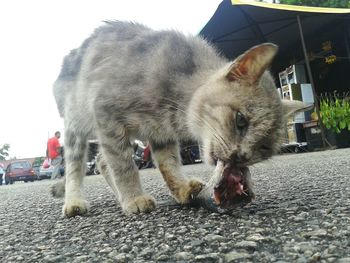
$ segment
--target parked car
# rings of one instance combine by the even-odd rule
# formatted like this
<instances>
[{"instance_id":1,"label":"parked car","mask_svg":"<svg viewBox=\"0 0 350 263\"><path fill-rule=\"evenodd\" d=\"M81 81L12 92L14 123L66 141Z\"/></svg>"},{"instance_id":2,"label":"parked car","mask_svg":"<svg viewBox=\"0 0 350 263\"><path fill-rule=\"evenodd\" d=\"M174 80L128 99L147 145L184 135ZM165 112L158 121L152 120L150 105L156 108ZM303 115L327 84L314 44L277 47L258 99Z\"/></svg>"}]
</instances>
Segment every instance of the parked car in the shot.
<instances>
[{"instance_id":1,"label":"parked car","mask_svg":"<svg viewBox=\"0 0 350 263\"><path fill-rule=\"evenodd\" d=\"M99 174L99 173L96 162L96 157L98 153L98 141L96 140L89 140L88 143L88 150L86 166L86 175L95 175Z\"/></svg>"},{"instance_id":2,"label":"parked car","mask_svg":"<svg viewBox=\"0 0 350 263\"><path fill-rule=\"evenodd\" d=\"M94 158L87 162L86 165L87 165L86 170L86 175L95 175L100 174L100 173L97 166L96 162L95 157Z\"/></svg>"},{"instance_id":3,"label":"parked car","mask_svg":"<svg viewBox=\"0 0 350 263\"><path fill-rule=\"evenodd\" d=\"M5 176L5 172L3 168L3 166L4 165L0 164L0 185L4 184L3 183L4 178Z\"/></svg>"},{"instance_id":4,"label":"parked car","mask_svg":"<svg viewBox=\"0 0 350 263\"><path fill-rule=\"evenodd\" d=\"M53 166L46 167L46 166L41 165L40 168L38 175L37 174L38 180L46 179L50 179L54 168ZM64 166L62 163L60 167L60 173L62 177L64 174Z\"/></svg>"},{"instance_id":5,"label":"parked car","mask_svg":"<svg viewBox=\"0 0 350 263\"><path fill-rule=\"evenodd\" d=\"M155 167L152 159L151 148L150 144L147 143L146 146L142 141L138 140L135 140L133 144L134 152L132 156L133 159L138 169L150 168Z\"/></svg>"},{"instance_id":6,"label":"parked car","mask_svg":"<svg viewBox=\"0 0 350 263\"><path fill-rule=\"evenodd\" d=\"M37 179L37 176L35 172L32 167L31 163L28 161L12 161L7 167L5 175L5 183L8 184L12 184L16 181L22 181L26 182L30 181L32 182Z\"/></svg>"},{"instance_id":7,"label":"parked car","mask_svg":"<svg viewBox=\"0 0 350 263\"><path fill-rule=\"evenodd\" d=\"M200 154L199 146L197 142L189 141L185 142L181 142L180 153L183 165L190 164L200 163L202 162Z\"/></svg>"},{"instance_id":8,"label":"parked car","mask_svg":"<svg viewBox=\"0 0 350 263\"><path fill-rule=\"evenodd\" d=\"M32 167L34 171L37 176L38 177L39 177L40 169L40 165L36 164L33 164Z\"/></svg>"}]
</instances>

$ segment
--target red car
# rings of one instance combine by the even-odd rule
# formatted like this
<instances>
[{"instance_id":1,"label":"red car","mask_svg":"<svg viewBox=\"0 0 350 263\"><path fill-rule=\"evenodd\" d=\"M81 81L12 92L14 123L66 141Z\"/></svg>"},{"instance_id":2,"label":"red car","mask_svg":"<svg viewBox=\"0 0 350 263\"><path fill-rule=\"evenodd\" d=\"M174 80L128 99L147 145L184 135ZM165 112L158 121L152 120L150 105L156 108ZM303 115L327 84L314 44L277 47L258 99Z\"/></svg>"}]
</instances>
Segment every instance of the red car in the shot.
<instances>
[{"instance_id":1,"label":"red car","mask_svg":"<svg viewBox=\"0 0 350 263\"><path fill-rule=\"evenodd\" d=\"M7 167L5 175L5 183L8 184L13 184L13 182L18 181L22 181L26 182L30 181L32 182L37 179L37 176L35 172L32 167L31 163L28 161L12 161Z\"/></svg>"}]
</instances>

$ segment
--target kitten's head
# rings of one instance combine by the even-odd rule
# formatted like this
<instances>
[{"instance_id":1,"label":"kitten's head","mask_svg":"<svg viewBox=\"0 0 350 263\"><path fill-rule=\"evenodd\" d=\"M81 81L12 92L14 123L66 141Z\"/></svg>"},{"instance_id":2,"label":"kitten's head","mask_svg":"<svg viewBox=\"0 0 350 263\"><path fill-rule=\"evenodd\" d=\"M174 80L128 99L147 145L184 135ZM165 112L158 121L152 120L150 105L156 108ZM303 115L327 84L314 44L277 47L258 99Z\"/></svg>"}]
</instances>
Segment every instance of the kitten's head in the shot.
<instances>
[{"instance_id":1,"label":"kitten's head","mask_svg":"<svg viewBox=\"0 0 350 263\"><path fill-rule=\"evenodd\" d=\"M281 141L286 116L296 111L309 109L310 105L306 105L301 102L281 101L273 79L267 69L270 65L277 51L277 46L267 43L252 48L209 78L208 82L197 91L190 105L189 124L193 133L198 135L203 145L204 158L212 165L218 160L238 166L247 166L270 157L277 151Z\"/></svg>"}]
</instances>

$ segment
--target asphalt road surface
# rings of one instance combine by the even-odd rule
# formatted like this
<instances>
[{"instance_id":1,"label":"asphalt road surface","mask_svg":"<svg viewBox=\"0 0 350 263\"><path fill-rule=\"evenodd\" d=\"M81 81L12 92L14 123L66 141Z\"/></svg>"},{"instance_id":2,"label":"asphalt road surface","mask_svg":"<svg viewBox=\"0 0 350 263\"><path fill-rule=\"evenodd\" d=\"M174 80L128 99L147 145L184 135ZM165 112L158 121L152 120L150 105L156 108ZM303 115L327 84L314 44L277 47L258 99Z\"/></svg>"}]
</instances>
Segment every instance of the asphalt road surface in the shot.
<instances>
[{"instance_id":1,"label":"asphalt road surface","mask_svg":"<svg viewBox=\"0 0 350 263\"><path fill-rule=\"evenodd\" d=\"M248 207L237 209L228 214L213 213L202 208L184 207L173 205L158 170L152 169L141 170L141 176L146 190L154 195L159 202L158 208L152 213L125 217L109 189L101 176L88 176L85 181L85 191L92 208L86 217L64 218L61 213L62 200L52 198L49 193L50 179L31 183L19 183L0 187L0 262L342 262L350 262L350 149L329 151L276 156L270 161L258 164L251 168L252 176L255 182L256 201ZM206 181L213 170L202 164L183 166L184 173Z\"/></svg>"}]
</instances>

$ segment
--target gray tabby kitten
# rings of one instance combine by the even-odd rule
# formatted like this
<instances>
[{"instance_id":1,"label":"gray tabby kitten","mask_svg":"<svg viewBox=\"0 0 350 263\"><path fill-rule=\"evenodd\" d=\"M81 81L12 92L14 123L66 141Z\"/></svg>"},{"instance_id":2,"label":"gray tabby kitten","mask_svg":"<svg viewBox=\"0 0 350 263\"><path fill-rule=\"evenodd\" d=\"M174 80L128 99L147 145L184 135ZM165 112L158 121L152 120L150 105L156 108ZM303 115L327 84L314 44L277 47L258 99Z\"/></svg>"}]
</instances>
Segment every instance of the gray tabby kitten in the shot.
<instances>
[{"instance_id":1,"label":"gray tabby kitten","mask_svg":"<svg viewBox=\"0 0 350 263\"><path fill-rule=\"evenodd\" d=\"M270 73L266 71L277 51L277 47L272 44L264 44L252 48L232 62L228 61L204 40L195 36L186 36L175 31L154 31L140 24L116 21L107 23L99 28L77 49L73 50L65 57L61 72L54 86L54 93L59 111L65 122L65 136L64 140L66 168L65 197L63 212L68 217L84 214L88 211L88 206L82 193L82 183L84 175L87 140L91 138L98 138L103 159L100 164L104 175L120 203L125 213L149 212L155 208L155 200L143 191L137 169L131 157L133 151L130 141L136 138L149 141L158 167L173 197L181 204L189 203L202 189L203 184L195 179L184 178L180 171L179 140L194 139L200 141L204 151L204 157L208 163L214 164L218 162L231 171L240 167L244 167L268 158L275 152L279 145L284 118L288 114L305 107L303 103L281 101ZM247 176L242 187L252 195Z\"/></svg>"}]
</instances>

